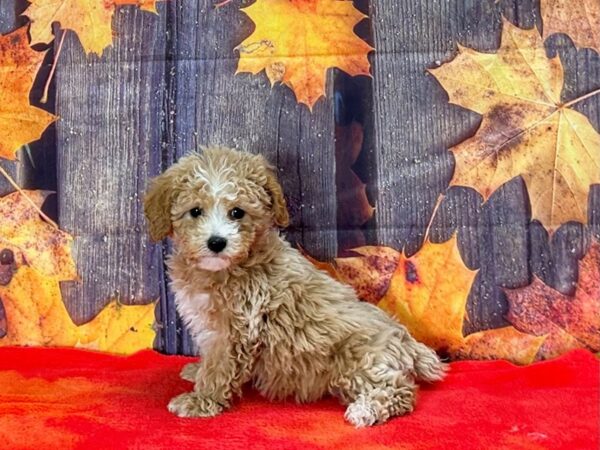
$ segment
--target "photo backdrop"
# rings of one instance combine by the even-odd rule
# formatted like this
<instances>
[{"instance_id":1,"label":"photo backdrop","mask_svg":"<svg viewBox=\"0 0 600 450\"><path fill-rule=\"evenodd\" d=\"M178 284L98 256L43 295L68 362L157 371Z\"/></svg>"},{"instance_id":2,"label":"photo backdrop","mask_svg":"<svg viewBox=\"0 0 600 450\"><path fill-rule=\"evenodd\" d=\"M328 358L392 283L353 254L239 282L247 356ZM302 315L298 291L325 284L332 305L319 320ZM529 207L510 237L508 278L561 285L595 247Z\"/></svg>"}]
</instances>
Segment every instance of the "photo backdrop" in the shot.
<instances>
[{"instance_id":1,"label":"photo backdrop","mask_svg":"<svg viewBox=\"0 0 600 450\"><path fill-rule=\"evenodd\" d=\"M164 0L105 0L88 3L4 0L0 6L0 93L3 113L0 122L0 163L6 176L0 181L0 300L0 345L65 345L127 353L152 345L166 353L194 353L191 341L177 318L163 263L170 243L149 243L141 203L148 180L198 145L225 145L263 154L277 166L293 220L286 236L318 266L353 286L364 301L376 303L403 323L420 339L450 358L506 358L520 364L550 358L576 347L600 351L600 41L600 3L586 0L586 8L573 8L569 0L446 0L435 2L424 0L262 0L252 1Z\"/></svg>"}]
</instances>

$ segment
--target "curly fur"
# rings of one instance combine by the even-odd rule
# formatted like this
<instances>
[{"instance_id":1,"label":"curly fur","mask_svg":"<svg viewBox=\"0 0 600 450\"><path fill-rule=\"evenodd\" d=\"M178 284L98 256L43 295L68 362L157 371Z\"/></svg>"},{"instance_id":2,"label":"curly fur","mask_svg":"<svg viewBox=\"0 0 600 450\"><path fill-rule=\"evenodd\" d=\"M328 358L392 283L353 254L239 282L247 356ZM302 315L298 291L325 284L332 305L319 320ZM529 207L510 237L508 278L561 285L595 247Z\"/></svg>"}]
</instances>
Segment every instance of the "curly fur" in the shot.
<instances>
[{"instance_id":1,"label":"curly fur","mask_svg":"<svg viewBox=\"0 0 600 450\"><path fill-rule=\"evenodd\" d=\"M345 418L357 427L374 425L413 410L416 391L415 380L435 381L443 378L445 367L433 351L410 336L406 329L375 306L359 301L354 291L316 268L282 238L277 228L288 224L288 215L282 191L272 167L261 156L222 148L211 148L185 157L152 182L145 200L145 208L151 236L156 240L171 235L175 249L167 262L178 311L199 347L202 356L199 364L187 365L181 376L195 382L194 391L174 397L169 404L169 410L181 417L214 416L230 406L234 398L241 395L242 385L250 381L269 400L293 397L299 402L313 401L328 393L335 395L347 406ZM216 254L207 247L207 239L216 233L228 239L226 249ZM247 212L242 219L232 219L229 212L234 206ZM191 217L191 208L202 208L201 217Z\"/></svg>"}]
</instances>

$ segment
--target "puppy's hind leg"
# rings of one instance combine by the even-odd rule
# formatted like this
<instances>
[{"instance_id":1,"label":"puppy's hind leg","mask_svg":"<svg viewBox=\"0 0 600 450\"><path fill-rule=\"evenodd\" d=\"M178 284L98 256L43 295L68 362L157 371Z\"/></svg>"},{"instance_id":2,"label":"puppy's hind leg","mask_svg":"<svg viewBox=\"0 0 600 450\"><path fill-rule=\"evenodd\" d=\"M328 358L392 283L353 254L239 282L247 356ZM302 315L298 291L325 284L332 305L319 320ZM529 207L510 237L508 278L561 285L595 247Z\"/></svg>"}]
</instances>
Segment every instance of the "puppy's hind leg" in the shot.
<instances>
[{"instance_id":1,"label":"puppy's hind leg","mask_svg":"<svg viewBox=\"0 0 600 450\"><path fill-rule=\"evenodd\" d=\"M386 422L389 418L406 414L412 411L414 407L416 387L410 378L405 378L400 382L383 385L363 386L363 390L357 393L354 400L348 404L345 414L346 420L358 428L382 423Z\"/></svg>"}]
</instances>

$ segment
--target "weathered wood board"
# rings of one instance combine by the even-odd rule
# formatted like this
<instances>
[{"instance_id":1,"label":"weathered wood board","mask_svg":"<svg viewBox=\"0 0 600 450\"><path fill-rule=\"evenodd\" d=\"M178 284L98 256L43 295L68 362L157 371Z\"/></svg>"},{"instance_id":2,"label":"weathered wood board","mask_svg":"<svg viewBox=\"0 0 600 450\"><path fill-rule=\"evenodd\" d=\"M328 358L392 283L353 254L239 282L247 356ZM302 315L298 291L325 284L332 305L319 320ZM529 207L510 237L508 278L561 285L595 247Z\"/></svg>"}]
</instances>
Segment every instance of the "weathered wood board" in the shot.
<instances>
[{"instance_id":1,"label":"weathered wood board","mask_svg":"<svg viewBox=\"0 0 600 450\"><path fill-rule=\"evenodd\" d=\"M75 237L74 254L82 281L63 283L63 298L71 315L78 324L91 319L113 298L125 304L144 303L159 299L162 268L161 246L149 243L143 215L142 200L148 178L160 171L161 163L162 124L166 119L164 108L166 44L167 36L165 13L155 15L127 6L115 14L113 26L116 31L113 46L105 50L102 58L92 55L86 56L76 35L71 32L67 32L56 75L56 112L61 118L57 125L57 152L59 219L60 226Z\"/></svg>"}]
</instances>

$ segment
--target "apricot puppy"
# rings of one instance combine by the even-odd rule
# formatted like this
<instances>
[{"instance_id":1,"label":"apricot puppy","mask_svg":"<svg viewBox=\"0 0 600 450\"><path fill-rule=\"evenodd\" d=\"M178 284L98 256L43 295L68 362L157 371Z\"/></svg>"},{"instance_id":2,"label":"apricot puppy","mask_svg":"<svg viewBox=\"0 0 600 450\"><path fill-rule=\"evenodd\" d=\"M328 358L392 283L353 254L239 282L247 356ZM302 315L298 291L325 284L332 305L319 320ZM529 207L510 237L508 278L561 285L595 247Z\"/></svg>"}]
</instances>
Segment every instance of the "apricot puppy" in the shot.
<instances>
[{"instance_id":1,"label":"apricot puppy","mask_svg":"<svg viewBox=\"0 0 600 450\"><path fill-rule=\"evenodd\" d=\"M335 395L346 405L345 418L357 427L369 426L412 411L415 402L416 380L434 381L443 378L445 368L433 351L413 338L406 329L375 306L359 301L354 291L316 268L282 238L278 228L288 225L288 214L281 187L272 168L262 156L223 148L208 148L184 158L152 181L144 203L151 236L156 241L170 235L175 247L167 262L178 311L202 353L200 363L185 366L181 376L195 383L194 390L173 398L168 405L170 411L181 417L207 417L217 415L232 404L233 397L241 395L242 384L250 381L268 399L282 399L292 396L299 402L315 401L327 393Z\"/></svg>"}]
</instances>

